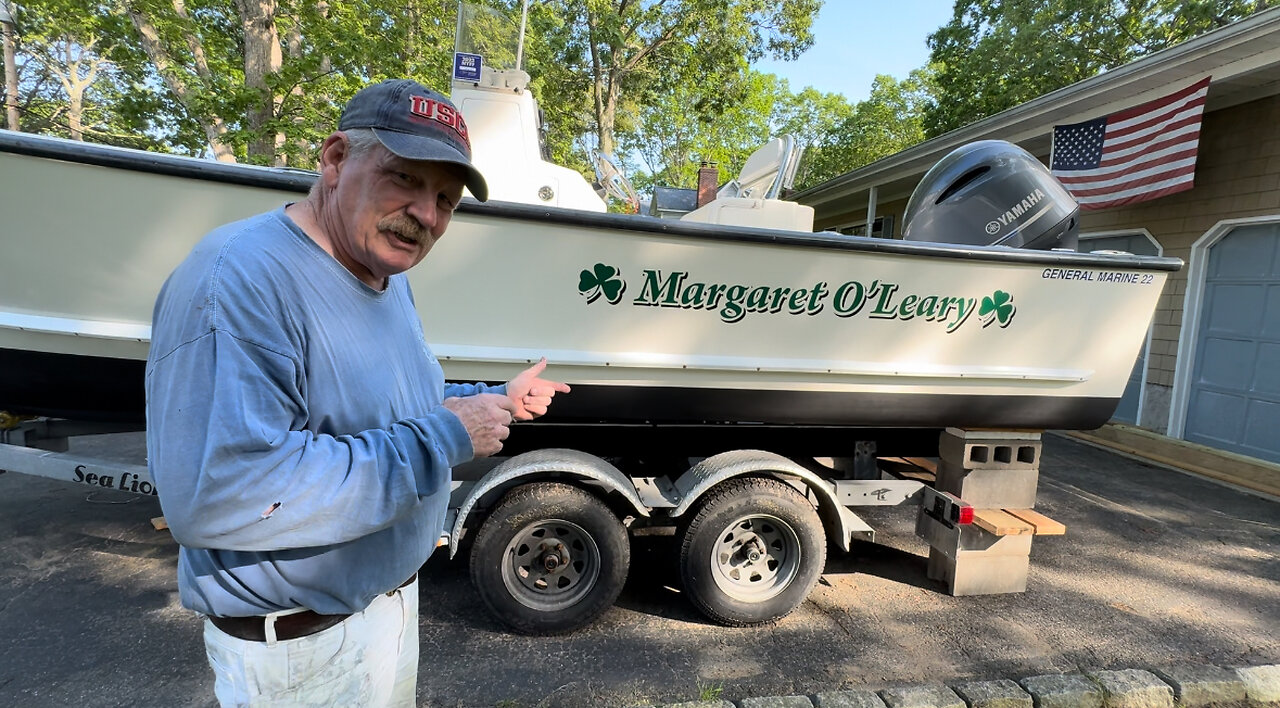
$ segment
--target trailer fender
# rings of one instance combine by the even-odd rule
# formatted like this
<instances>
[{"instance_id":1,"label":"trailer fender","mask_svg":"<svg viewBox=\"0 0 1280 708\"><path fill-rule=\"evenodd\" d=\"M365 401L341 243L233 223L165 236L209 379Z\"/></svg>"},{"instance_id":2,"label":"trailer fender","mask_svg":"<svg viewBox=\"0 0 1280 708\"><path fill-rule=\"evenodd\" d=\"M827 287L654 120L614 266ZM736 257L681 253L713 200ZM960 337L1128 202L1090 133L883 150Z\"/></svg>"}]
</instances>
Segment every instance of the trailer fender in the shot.
<instances>
[{"instance_id":1,"label":"trailer fender","mask_svg":"<svg viewBox=\"0 0 1280 708\"><path fill-rule=\"evenodd\" d=\"M838 501L833 484L788 458L770 452L757 450L737 450L718 454L701 461L682 475L675 483L680 501L669 514L673 518L678 518L690 509L710 489L730 478L749 475L768 475L788 482L797 479L811 491L821 516L843 550L848 551L852 537L870 541L874 539L874 530L856 515Z\"/></svg>"},{"instance_id":2,"label":"trailer fender","mask_svg":"<svg viewBox=\"0 0 1280 708\"><path fill-rule=\"evenodd\" d=\"M449 537L450 559L456 555L463 528L467 518L479 500L488 492L506 486L522 478L537 478L554 473L565 474L595 481L620 494L640 516L649 517L649 509L641 501L633 484L627 476L610 463L594 455L571 449L548 448L524 453L506 460L495 467L476 483L458 509Z\"/></svg>"}]
</instances>

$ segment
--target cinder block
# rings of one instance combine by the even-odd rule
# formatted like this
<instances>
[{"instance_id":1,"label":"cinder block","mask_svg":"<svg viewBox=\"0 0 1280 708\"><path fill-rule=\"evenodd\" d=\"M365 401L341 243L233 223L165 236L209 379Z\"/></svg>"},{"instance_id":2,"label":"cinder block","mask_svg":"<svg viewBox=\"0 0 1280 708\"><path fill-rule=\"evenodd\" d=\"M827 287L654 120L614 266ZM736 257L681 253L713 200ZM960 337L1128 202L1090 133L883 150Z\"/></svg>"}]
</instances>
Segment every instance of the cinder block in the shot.
<instances>
[{"instance_id":1,"label":"cinder block","mask_svg":"<svg viewBox=\"0 0 1280 708\"><path fill-rule=\"evenodd\" d=\"M1038 469L1042 450L1040 433L1024 432L967 431L948 427L939 438L939 459L966 469L1016 469L1031 470Z\"/></svg>"},{"instance_id":2,"label":"cinder block","mask_svg":"<svg viewBox=\"0 0 1280 708\"><path fill-rule=\"evenodd\" d=\"M1154 672L1172 687L1177 704L1185 708L1241 708L1247 704L1245 684L1235 671L1208 665L1183 665L1167 668L1159 669Z\"/></svg>"},{"instance_id":3,"label":"cinder block","mask_svg":"<svg viewBox=\"0 0 1280 708\"><path fill-rule=\"evenodd\" d=\"M1250 706L1280 706L1280 665L1265 665L1254 667L1237 669L1237 673L1245 685L1247 698Z\"/></svg>"},{"instance_id":4,"label":"cinder block","mask_svg":"<svg viewBox=\"0 0 1280 708\"><path fill-rule=\"evenodd\" d=\"M1081 674L1063 674L1061 675L1044 675L1025 678L1019 682L1026 691L1032 695L1036 708L1103 708L1103 695L1101 689Z\"/></svg>"},{"instance_id":5,"label":"cinder block","mask_svg":"<svg viewBox=\"0 0 1280 708\"><path fill-rule=\"evenodd\" d=\"M1028 535L998 537L982 534L995 541L982 550L956 550L953 557L938 548L931 548L927 568L927 577L947 583L949 594L960 596L1025 592L1029 566L1029 555L1032 536ZM962 547L966 543L962 537Z\"/></svg>"},{"instance_id":6,"label":"cinder block","mask_svg":"<svg viewBox=\"0 0 1280 708\"><path fill-rule=\"evenodd\" d=\"M879 692L888 708L966 708L964 702L949 687L942 685L920 685L914 686L886 689Z\"/></svg>"},{"instance_id":7,"label":"cinder block","mask_svg":"<svg viewBox=\"0 0 1280 708\"><path fill-rule=\"evenodd\" d=\"M1104 705L1108 708L1174 708L1174 697L1172 688L1150 672L1133 669L1092 672L1088 675L1104 689Z\"/></svg>"},{"instance_id":8,"label":"cinder block","mask_svg":"<svg viewBox=\"0 0 1280 708\"><path fill-rule=\"evenodd\" d=\"M739 703L739 708L813 708L813 704L807 696L791 695L793 696L781 696L750 698L742 699Z\"/></svg>"},{"instance_id":9,"label":"cinder block","mask_svg":"<svg viewBox=\"0 0 1280 708\"><path fill-rule=\"evenodd\" d=\"M885 708L885 703L876 693L868 690L857 689L855 690L839 691L819 693L815 696L814 704L815 708Z\"/></svg>"},{"instance_id":10,"label":"cinder block","mask_svg":"<svg viewBox=\"0 0 1280 708\"><path fill-rule=\"evenodd\" d=\"M1035 507L1039 473L1037 468L997 469L970 469L944 459L939 464L935 488L953 494L969 504L982 509L992 508L1001 509L1005 508L1028 509Z\"/></svg>"},{"instance_id":11,"label":"cinder block","mask_svg":"<svg viewBox=\"0 0 1280 708\"><path fill-rule=\"evenodd\" d=\"M965 683L952 688L968 704L969 708L1033 708L1033 698L1016 683L1010 680L1003 680Z\"/></svg>"}]
</instances>

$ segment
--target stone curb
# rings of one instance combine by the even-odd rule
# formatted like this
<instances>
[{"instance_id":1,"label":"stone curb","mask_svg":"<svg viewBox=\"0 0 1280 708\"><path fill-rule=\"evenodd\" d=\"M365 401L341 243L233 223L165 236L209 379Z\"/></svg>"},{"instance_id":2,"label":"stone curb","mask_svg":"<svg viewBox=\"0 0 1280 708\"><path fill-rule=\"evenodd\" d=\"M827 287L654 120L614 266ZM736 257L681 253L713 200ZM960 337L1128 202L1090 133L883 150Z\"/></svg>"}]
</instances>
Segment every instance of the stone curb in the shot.
<instances>
[{"instance_id":1,"label":"stone curb","mask_svg":"<svg viewBox=\"0 0 1280 708\"><path fill-rule=\"evenodd\" d=\"M1006 679L996 681L974 682L954 686L956 692L965 702L969 708L1033 708L1033 698L1017 682Z\"/></svg>"},{"instance_id":2,"label":"stone curb","mask_svg":"<svg viewBox=\"0 0 1280 708\"><path fill-rule=\"evenodd\" d=\"M1240 708L1247 705L1246 688L1244 683L1237 672L1215 666L1193 665L1183 665L1154 671L1156 675L1172 687L1178 705L1183 708Z\"/></svg>"},{"instance_id":3,"label":"stone curb","mask_svg":"<svg viewBox=\"0 0 1280 708\"><path fill-rule=\"evenodd\" d=\"M880 695L888 708L966 708L964 703L952 689L940 684L934 684L886 689L881 691Z\"/></svg>"},{"instance_id":4,"label":"stone curb","mask_svg":"<svg viewBox=\"0 0 1280 708\"><path fill-rule=\"evenodd\" d=\"M1083 675L1074 674L1056 674L1035 676L1022 679L1019 683L1033 697L1036 708L1103 708L1103 692L1099 686Z\"/></svg>"},{"instance_id":5,"label":"stone curb","mask_svg":"<svg viewBox=\"0 0 1280 708\"><path fill-rule=\"evenodd\" d=\"M1280 665L1267 665L1263 666L1237 669L1237 673L1245 685L1249 706L1280 706Z\"/></svg>"},{"instance_id":6,"label":"stone curb","mask_svg":"<svg viewBox=\"0 0 1280 708\"><path fill-rule=\"evenodd\" d=\"M958 683L954 685L932 684L892 687L879 690L857 689L825 692L812 695L769 696L729 700L694 701L664 704L660 708L1199 708L1280 708L1280 664L1230 669L1209 665L1182 665L1148 671L1139 669L1101 670L1078 673L1031 676L1017 681L1007 679Z\"/></svg>"},{"instance_id":7,"label":"stone curb","mask_svg":"<svg viewBox=\"0 0 1280 708\"><path fill-rule=\"evenodd\" d=\"M1174 708L1174 692L1172 687L1150 672L1141 670L1128 669L1116 671L1098 671L1087 675L1103 688L1105 705L1109 708Z\"/></svg>"}]
</instances>

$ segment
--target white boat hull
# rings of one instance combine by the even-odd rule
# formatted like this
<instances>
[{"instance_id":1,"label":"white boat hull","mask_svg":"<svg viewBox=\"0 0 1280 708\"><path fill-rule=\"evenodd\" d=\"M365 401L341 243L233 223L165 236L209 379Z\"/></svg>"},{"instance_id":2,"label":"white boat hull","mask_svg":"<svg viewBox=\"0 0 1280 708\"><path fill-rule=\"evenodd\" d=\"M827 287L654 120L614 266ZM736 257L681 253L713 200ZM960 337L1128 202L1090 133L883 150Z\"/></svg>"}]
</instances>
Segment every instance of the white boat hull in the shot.
<instances>
[{"instance_id":1,"label":"white boat hull","mask_svg":"<svg viewBox=\"0 0 1280 708\"><path fill-rule=\"evenodd\" d=\"M1178 260L963 247L692 224L516 205L463 203L446 236L410 277L427 336L451 379L501 381L544 354L552 363L550 374L575 386L547 422L609 425L718 425L723 423L874 428L998 427L1091 429L1108 419L1122 393L1168 273L1181 266ZM141 363L146 357L152 307L163 280L197 240L215 226L298 199L306 177L158 155L144 165L133 152L85 147L72 154L61 141L0 143L5 253L0 290L0 363L0 410L92 417L135 417L141 414Z\"/></svg>"}]
</instances>

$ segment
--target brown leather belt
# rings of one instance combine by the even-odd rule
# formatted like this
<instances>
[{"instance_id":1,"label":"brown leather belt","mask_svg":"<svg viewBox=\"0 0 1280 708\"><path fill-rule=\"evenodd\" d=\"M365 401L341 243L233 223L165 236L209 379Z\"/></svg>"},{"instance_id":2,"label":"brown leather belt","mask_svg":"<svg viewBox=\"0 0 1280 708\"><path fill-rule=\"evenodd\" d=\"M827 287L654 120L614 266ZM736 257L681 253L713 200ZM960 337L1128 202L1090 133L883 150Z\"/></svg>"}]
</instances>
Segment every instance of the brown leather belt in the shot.
<instances>
[{"instance_id":1,"label":"brown leather belt","mask_svg":"<svg viewBox=\"0 0 1280 708\"><path fill-rule=\"evenodd\" d=\"M321 632L342 622L352 615L348 614L321 615L309 609L292 614L277 616L275 620L275 633L278 641L300 638ZM247 641L266 642L266 616L230 617L208 616L213 625L226 634ZM385 594L390 596L400 589L412 583L416 578L416 573L401 585Z\"/></svg>"}]
</instances>

